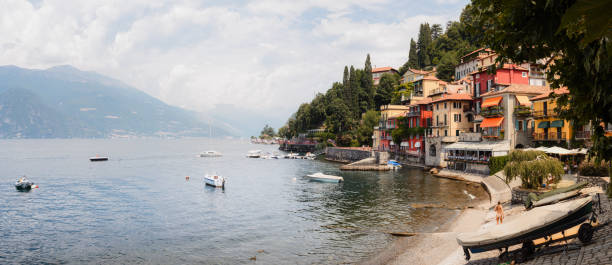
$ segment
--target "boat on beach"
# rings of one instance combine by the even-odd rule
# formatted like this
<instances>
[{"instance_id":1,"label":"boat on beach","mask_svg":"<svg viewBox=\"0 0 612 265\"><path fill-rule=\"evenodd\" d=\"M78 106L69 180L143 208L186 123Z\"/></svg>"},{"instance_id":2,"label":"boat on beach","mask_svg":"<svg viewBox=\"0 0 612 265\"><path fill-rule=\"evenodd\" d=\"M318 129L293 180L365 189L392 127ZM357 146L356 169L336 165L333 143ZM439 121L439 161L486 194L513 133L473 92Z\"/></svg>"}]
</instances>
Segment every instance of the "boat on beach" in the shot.
<instances>
[{"instance_id":1,"label":"boat on beach","mask_svg":"<svg viewBox=\"0 0 612 265\"><path fill-rule=\"evenodd\" d=\"M204 178L204 180L205 184L213 187L220 188L224 188L225 186L225 178L221 176L217 175L206 175Z\"/></svg>"},{"instance_id":2,"label":"boat on beach","mask_svg":"<svg viewBox=\"0 0 612 265\"><path fill-rule=\"evenodd\" d=\"M34 185L34 183L32 182L24 176L22 177L20 177L14 184L17 191L30 191Z\"/></svg>"},{"instance_id":3,"label":"boat on beach","mask_svg":"<svg viewBox=\"0 0 612 265\"><path fill-rule=\"evenodd\" d=\"M534 247L533 240L545 237L565 230L578 225L588 220L592 213L593 203L591 197L587 197L569 201L535 208L529 211L524 212L520 215L502 224L489 227L482 231L466 233L462 233L457 236L457 242L463 248L466 259L470 260L470 253L476 253L505 248L507 253L507 247L518 244L523 244L522 252L527 256L534 252ZM590 241L592 234L592 227L589 223L585 223L580 226L578 238L583 242Z\"/></svg>"},{"instance_id":4,"label":"boat on beach","mask_svg":"<svg viewBox=\"0 0 612 265\"><path fill-rule=\"evenodd\" d=\"M108 161L109 159L108 157L100 156L96 155L95 157L91 157L88 159L92 162Z\"/></svg>"},{"instance_id":5,"label":"boat on beach","mask_svg":"<svg viewBox=\"0 0 612 265\"><path fill-rule=\"evenodd\" d=\"M342 177L330 175L327 175L320 172L319 172L317 173L316 173L308 175L307 176L310 180L322 182L328 182L337 183L345 180Z\"/></svg>"},{"instance_id":6,"label":"boat on beach","mask_svg":"<svg viewBox=\"0 0 612 265\"><path fill-rule=\"evenodd\" d=\"M222 155L221 153L213 150L208 150L210 151L205 151L199 154L201 155L198 156L203 157L221 157Z\"/></svg>"}]
</instances>

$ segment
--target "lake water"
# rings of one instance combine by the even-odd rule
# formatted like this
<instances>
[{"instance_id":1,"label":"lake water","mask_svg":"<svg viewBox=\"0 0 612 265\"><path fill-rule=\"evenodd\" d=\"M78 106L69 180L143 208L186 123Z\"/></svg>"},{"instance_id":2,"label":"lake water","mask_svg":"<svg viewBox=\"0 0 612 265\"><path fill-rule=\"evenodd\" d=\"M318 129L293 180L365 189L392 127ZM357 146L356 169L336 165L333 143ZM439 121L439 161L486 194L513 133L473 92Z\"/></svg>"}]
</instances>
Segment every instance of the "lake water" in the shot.
<instances>
[{"instance_id":1,"label":"lake water","mask_svg":"<svg viewBox=\"0 0 612 265\"><path fill-rule=\"evenodd\" d=\"M0 145L0 263L156 263L160 264L195 263L224 264L272 264L353 263L370 257L393 241L386 231L432 231L458 213L453 210L412 208L411 203L445 203L451 206L461 206L473 202L463 191L479 196L485 196L483 189L460 182L435 178L417 168L405 168L396 172L340 172L340 164L323 161L247 159L244 155L250 150L277 151L277 146L253 145L245 141L196 139L116 139L76 140L1 140ZM303 176L319 171L344 176L345 182L340 184L311 182ZM218 173L227 177L226 190L204 187L202 179L206 173ZM17 192L13 185L17 177L24 174L41 187L27 193ZM201 158L196 155L203 150L217 150L225 155L218 158ZM110 161L92 163L87 158L97 154L110 156Z\"/></svg>"}]
</instances>

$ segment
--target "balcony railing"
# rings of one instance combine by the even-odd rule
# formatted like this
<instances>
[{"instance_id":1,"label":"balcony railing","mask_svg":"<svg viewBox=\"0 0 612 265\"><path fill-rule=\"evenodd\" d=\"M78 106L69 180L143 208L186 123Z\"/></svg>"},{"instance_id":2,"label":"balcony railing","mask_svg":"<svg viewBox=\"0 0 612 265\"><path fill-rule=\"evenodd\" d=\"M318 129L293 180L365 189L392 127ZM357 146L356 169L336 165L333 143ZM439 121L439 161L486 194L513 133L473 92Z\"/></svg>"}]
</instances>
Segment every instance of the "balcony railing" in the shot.
<instances>
[{"instance_id":1,"label":"balcony railing","mask_svg":"<svg viewBox=\"0 0 612 265\"><path fill-rule=\"evenodd\" d=\"M550 132L548 133L535 133L534 136L534 140L539 141L552 141L567 140L567 136L566 132Z\"/></svg>"},{"instance_id":2,"label":"balcony railing","mask_svg":"<svg viewBox=\"0 0 612 265\"><path fill-rule=\"evenodd\" d=\"M557 116L557 114L555 111L548 109L550 110L544 110L532 111L532 115L534 118L538 118L553 117Z\"/></svg>"},{"instance_id":3,"label":"balcony railing","mask_svg":"<svg viewBox=\"0 0 612 265\"><path fill-rule=\"evenodd\" d=\"M578 139L590 139L591 137L591 132L589 131L579 131L575 132L575 138Z\"/></svg>"},{"instance_id":4,"label":"balcony railing","mask_svg":"<svg viewBox=\"0 0 612 265\"><path fill-rule=\"evenodd\" d=\"M409 117L419 117L420 115L420 111L415 111L413 112L408 112L406 116Z\"/></svg>"},{"instance_id":5,"label":"balcony railing","mask_svg":"<svg viewBox=\"0 0 612 265\"><path fill-rule=\"evenodd\" d=\"M504 115L503 111L504 111L502 107L490 107L482 110L481 109L480 115L482 115L484 117L497 117L502 116Z\"/></svg>"},{"instance_id":6,"label":"balcony railing","mask_svg":"<svg viewBox=\"0 0 612 265\"><path fill-rule=\"evenodd\" d=\"M430 127L438 128L439 127L445 127L449 125L446 123L440 122L436 122L438 123L435 123L431 126Z\"/></svg>"},{"instance_id":7,"label":"balcony railing","mask_svg":"<svg viewBox=\"0 0 612 265\"><path fill-rule=\"evenodd\" d=\"M444 159L447 161L467 162L483 164L488 164L490 158L481 156L482 157L470 156L453 156L449 155Z\"/></svg>"},{"instance_id":8,"label":"balcony railing","mask_svg":"<svg viewBox=\"0 0 612 265\"><path fill-rule=\"evenodd\" d=\"M529 107L521 106L516 106L514 110L514 115L517 116L528 116L532 113L530 108Z\"/></svg>"}]
</instances>

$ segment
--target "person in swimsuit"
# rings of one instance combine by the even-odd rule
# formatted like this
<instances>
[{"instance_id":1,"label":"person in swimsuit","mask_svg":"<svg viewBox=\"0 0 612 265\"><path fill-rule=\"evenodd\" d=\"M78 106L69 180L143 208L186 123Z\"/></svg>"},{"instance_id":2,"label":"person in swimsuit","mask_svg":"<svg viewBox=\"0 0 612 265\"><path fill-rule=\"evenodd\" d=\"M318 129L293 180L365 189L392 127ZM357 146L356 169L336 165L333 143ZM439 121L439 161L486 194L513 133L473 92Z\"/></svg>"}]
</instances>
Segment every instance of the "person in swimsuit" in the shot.
<instances>
[{"instance_id":1,"label":"person in swimsuit","mask_svg":"<svg viewBox=\"0 0 612 265\"><path fill-rule=\"evenodd\" d=\"M503 208L500 202L498 200L498 204L495 206L494 210L496 213L496 218L497 224L503 223L504 214L503 209Z\"/></svg>"}]
</instances>

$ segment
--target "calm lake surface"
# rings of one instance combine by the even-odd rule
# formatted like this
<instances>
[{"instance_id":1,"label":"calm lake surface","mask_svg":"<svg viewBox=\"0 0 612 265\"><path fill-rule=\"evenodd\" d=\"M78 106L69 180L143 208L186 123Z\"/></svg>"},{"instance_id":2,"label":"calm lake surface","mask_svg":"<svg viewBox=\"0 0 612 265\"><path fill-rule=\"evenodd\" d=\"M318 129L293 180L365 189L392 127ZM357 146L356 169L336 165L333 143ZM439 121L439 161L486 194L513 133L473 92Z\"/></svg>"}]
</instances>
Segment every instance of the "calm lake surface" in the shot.
<instances>
[{"instance_id":1,"label":"calm lake surface","mask_svg":"<svg viewBox=\"0 0 612 265\"><path fill-rule=\"evenodd\" d=\"M461 206L474 202L463 191L481 197L486 196L483 190L460 182L435 178L417 168L405 168L396 172L340 172L340 164L323 161L247 159L244 155L250 150L276 151L278 146L255 145L237 140L179 139L119 139L77 140L0 140L0 264L21 263L149 263L168 264L202 263L219 264L327 264L352 263L368 258L393 241L386 231L432 231L456 215L456 210L412 208L411 203L445 203L451 206ZM319 171L343 176L346 182L338 184L311 182L303 176ZM205 187L202 182L204 174L216 172L227 177L226 190ZM17 192L13 185L17 177L24 174L41 187L27 193ZM218 158L201 158L196 155L205 150L217 150L225 155ZM110 156L110 161L92 163L87 158L97 154Z\"/></svg>"}]
</instances>

